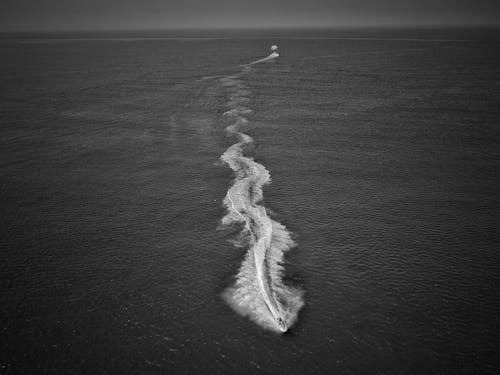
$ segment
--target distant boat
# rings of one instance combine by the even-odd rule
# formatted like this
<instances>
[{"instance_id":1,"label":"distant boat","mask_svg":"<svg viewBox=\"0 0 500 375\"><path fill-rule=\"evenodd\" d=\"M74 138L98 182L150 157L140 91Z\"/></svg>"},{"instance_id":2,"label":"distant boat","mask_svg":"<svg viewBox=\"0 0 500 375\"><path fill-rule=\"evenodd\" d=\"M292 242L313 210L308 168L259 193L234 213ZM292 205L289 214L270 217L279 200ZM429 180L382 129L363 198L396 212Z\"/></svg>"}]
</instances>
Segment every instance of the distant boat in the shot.
<instances>
[{"instance_id":1,"label":"distant boat","mask_svg":"<svg viewBox=\"0 0 500 375\"><path fill-rule=\"evenodd\" d=\"M269 57L279 57L278 48L278 46L276 45L272 45L271 47L271 51L273 51Z\"/></svg>"}]
</instances>

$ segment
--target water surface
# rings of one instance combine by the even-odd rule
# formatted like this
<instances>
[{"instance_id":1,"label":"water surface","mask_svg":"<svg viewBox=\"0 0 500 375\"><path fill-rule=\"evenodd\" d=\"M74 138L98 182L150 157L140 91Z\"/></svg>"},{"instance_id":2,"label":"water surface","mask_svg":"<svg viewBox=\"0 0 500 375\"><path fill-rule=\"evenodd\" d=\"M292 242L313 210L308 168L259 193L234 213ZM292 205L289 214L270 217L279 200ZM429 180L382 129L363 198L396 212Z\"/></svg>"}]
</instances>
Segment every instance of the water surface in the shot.
<instances>
[{"instance_id":1,"label":"water surface","mask_svg":"<svg viewBox=\"0 0 500 375\"><path fill-rule=\"evenodd\" d=\"M213 372L316 373L450 373L495 372L498 336L499 235L500 61L496 30L344 31L315 33L261 32L257 34L171 35L66 36L7 36L0 41L1 192L2 196L1 256L2 333L0 363L2 373L200 373ZM219 78L239 72L242 65L267 55L270 44L279 44L281 57L273 63L259 64L241 78L252 112L242 130L255 140L246 153L270 172L272 181L263 187L263 203L272 219L286 226L297 246L285 254L284 284L306 292L297 322L286 335L276 334L235 313L220 295L233 283L247 250L233 247L237 231L217 231L226 210L222 203L235 177L219 158L236 140L226 136L223 114L227 109L228 94Z\"/></svg>"}]
</instances>

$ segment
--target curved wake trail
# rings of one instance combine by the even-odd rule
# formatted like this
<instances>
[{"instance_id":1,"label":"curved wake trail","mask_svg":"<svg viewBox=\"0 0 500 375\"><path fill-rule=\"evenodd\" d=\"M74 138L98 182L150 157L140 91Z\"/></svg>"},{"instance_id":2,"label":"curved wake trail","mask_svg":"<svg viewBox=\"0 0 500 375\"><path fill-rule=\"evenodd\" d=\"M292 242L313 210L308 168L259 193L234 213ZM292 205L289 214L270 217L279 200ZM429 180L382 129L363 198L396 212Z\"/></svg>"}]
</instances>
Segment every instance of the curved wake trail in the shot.
<instances>
[{"instance_id":1,"label":"curved wake trail","mask_svg":"<svg viewBox=\"0 0 500 375\"><path fill-rule=\"evenodd\" d=\"M228 109L223 115L230 124L225 130L228 136L236 137L238 142L229 147L220 158L235 172L234 183L229 189L223 202L227 209L227 213L222 220L222 226L243 225L235 246L247 248L247 252L236 278L235 284L225 290L223 297L237 312L250 318L264 327L277 331L285 332L297 319L297 314L303 304L301 291L284 284L282 280L284 253L295 245L286 227L270 218L264 206L259 204L263 198L263 186L271 181L269 170L249 157L244 156L244 149L254 142L252 138L240 130L241 126L249 122L246 116L253 111L245 106L249 101L249 91L240 78L249 73L252 65L269 60L277 56L271 56L243 66L239 73L221 78L220 83L229 91Z\"/></svg>"}]
</instances>

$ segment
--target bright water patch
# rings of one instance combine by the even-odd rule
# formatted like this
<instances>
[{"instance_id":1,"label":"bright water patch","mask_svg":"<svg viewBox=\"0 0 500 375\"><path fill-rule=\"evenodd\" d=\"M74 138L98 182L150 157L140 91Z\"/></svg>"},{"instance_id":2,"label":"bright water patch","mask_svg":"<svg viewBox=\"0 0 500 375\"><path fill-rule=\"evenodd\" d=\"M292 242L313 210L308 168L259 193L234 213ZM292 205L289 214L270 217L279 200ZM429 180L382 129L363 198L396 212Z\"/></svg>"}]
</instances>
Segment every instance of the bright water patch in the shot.
<instances>
[{"instance_id":1,"label":"bright water patch","mask_svg":"<svg viewBox=\"0 0 500 375\"><path fill-rule=\"evenodd\" d=\"M228 211L222 220L222 225L226 227L241 225L240 237L233 243L238 247L246 247L248 250L236 278L236 282L223 293L224 298L234 310L268 329L284 332L296 321L298 312L303 305L302 291L284 284L282 278L284 253L296 245L286 227L268 216L266 208L259 203L263 198L262 187L271 181L270 173L265 167L244 154L244 148L254 142L252 138L240 130L241 126L249 122L245 116L253 111L247 107L250 92L241 79L252 70L251 65L267 61L279 57L275 52L268 57L245 65L239 73L221 78L220 82L227 90L229 94L227 105L228 109L223 116L229 119L230 125L226 127L227 134L238 139L238 142L229 147L220 158L235 172L235 179L223 202Z\"/></svg>"}]
</instances>

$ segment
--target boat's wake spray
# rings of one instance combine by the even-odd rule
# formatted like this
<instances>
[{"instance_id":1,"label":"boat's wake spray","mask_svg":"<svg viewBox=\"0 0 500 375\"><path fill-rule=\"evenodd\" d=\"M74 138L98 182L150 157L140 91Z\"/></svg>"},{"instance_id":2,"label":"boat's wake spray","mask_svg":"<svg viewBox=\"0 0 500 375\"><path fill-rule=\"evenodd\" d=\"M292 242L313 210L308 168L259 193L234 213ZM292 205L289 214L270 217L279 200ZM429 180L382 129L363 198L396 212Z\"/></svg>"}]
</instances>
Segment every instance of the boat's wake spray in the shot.
<instances>
[{"instance_id":1,"label":"boat's wake spray","mask_svg":"<svg viewBox=\"0 0 500 375\"><path fill-rule=\"evenodd\" d=\"M248 64L248 65L252 65L268 61L276 58L279 57L278 48L276 45L272 45L271 48L272 53L268 56L264 58L254 61Z\"/></svg>"},{"instance_id":2,"label":"boat's wake spray","mask_svg":"<svg viewBox=\"0 0 500 375\"><path fill-rule=\"evenodd\" d=\"M263 326L277 331L286 332L296 319L298 310L303 306L302 292L283 283L282 278L284 252L295 245L285 227L269 217L265 208L260 203L263 197L262 186L270 182L270 175L266 168L249 157L243 155L244 148L254 142L250 136L240 131L240 126L249 122L245 116L253 111L244 105L249 102L249 91L240 78L249 73L252 65L277 58L277 46L272 46L272 53L267 57L243 66L241 72L219 79L229 93L228 109L224 114L224 119L230 123L226 128L226 134L237 138L238 142L229 147L220 158L235 172L235 179L224 200L224 204L228 210L222 221L222 226L243 225L236 246L247 247L248 251L237 275L235 285L224 291L224 298L236 311L250 318Z\"/></svg>"}]
</instances>

